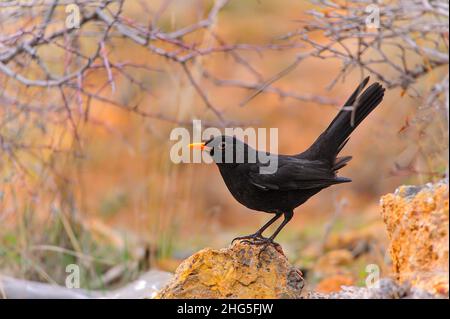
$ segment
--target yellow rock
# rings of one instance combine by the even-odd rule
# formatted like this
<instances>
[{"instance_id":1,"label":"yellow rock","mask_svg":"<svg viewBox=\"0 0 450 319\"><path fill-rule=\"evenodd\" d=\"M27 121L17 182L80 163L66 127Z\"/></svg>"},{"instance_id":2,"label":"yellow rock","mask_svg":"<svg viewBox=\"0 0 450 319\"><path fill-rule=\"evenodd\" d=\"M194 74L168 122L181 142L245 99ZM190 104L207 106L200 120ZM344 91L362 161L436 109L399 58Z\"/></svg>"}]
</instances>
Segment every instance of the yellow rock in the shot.
<instances>
[{"instance_id":1,"label":"yellow rock","mask_svg":"<svg viewBox=\"0 0 450 319\"><path fill-rule=\"evenodd\" d=\"M449 280L449 218L448 185L444 183L439 183L434 185L429 184L424 187L402 186L393 194L386 195L381 199L382 214L390 239L390 253L393 265L393 270L400 282L408 281L414 286L434 294L448 294Z\"/></svg>"},{"instance_id":2,"label":"yellow rock","mask_svg":"<svg viewBox=\"0 0 450 319\"><path fill-rule=\"evenodd\" d=\"M184 261L177 269L173 280L164 288L159 293L155 298L300 298L300 294L304 284L301 272L296 268L290 265L280 246L267 246L264 250L263 246L250 245L241 241L237 241L228 248L218 250L208 249L201 250Z\"/></svg>"}]
</instances>

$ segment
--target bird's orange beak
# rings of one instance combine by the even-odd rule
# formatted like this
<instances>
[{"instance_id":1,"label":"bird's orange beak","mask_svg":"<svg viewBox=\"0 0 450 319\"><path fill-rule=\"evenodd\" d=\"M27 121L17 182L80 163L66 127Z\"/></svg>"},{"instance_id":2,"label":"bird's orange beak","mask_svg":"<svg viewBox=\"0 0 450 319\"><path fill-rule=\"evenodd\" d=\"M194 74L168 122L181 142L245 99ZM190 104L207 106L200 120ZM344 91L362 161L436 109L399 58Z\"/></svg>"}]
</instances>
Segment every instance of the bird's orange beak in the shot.
<instances>
[{"instance_id":1,"label":"bird's orange beak","mask_svg":"<svg viewBox=\"0 0 450 319\"><path fill-rule=\"evenodd\" d=\"M201 143L193 143L189 144L190 149L197 149L204 150L205 148L205 143L203 142L199 142Z\"/></svg>"}]
</instances>

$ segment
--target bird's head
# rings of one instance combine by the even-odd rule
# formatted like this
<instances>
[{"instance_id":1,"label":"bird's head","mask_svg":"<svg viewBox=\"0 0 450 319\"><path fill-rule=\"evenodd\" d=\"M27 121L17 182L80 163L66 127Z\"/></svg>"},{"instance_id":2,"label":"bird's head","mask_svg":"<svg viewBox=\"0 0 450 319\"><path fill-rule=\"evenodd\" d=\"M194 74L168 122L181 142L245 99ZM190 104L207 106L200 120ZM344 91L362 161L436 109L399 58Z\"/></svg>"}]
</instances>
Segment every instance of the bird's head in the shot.
<instances>
[{"instance_id":1,"label":"bird's head","mask_svg":"<svg viewBox=\"0 0 450 319\"><path fill-rule=\"evenodd\" d=\"M188 146L193 149L200 149L208 153L213 159L216 164L233 165L240 163L248 162L249 157L256 154L255 150L245 143L234 136L220 135L212 138L205 142L197 143L193 143Z\"/></svg>"}]
</instances>

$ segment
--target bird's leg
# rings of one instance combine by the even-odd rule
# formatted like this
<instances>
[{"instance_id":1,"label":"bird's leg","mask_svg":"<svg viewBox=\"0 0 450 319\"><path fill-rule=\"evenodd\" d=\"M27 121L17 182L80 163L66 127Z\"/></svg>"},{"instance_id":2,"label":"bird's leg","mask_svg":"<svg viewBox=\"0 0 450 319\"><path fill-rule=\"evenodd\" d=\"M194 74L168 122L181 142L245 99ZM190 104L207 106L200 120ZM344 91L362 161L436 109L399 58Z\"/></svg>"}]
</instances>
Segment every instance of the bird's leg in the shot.
<instances>
[{"instance_id":1,"label":"bird's leg","mask_svg":"<svg viewBox=\"0 0 450 319\"><path fill-rule=\"evenodd\" d=\"M289 211L289 212L284 213L284 219L283 221L273 234L268 238L262 237L262 236L253 238L256 241L250 242L257 245L263 245L274 244L274 239L287 223L292 219L293 215L293 211ZM280 214L278 217L282 216Z\"/></svg>"},{"instance_id":2,"label":"bird's leg","mask_svg":"<svg viewBox=\"0 0 450 319\"><path fill-rule=\"evenodd\" d=\"M276 215L265 224L256 232L253 234L245 236L237 237L232 240L232 243L237 240L240 240L245 239L247 243L248 241L249 243L249 239L265 239L262 235L263 232L272 224L278 219L281 217L282 213L276 213Z\"/></svg>"},{"instance_id":3,"label":"bird's leg","mask_svg":"<svg viewBox=\"0 0 450 319\"><path fill-rule=\"evenodd\" d=\"M284 213L284 219L283 221L273 234L268 238L256 238L256 241L251 242L247 242L255 245L263 245L263 246L260 250L258 255L260 256L262 252L264 252L269 245L272 245L279 246L279 244L274 242L275 238L285 225L292 219L293 215L293 211L289 211L289 212Z\"/></svg>"},{"instance_id":4,"label":"bird's leg","mask_svg":"<svg viewBox=\"0 0 450 319\"><path fill-rule=\"evenodd\" d=\"M293 211L292 210L288 212L285 212L284 215L284 219L283 221L273 234L269 238L272 242L278 234L288 222L292 219L293 215Z\"/></svg>"}]
</instances>

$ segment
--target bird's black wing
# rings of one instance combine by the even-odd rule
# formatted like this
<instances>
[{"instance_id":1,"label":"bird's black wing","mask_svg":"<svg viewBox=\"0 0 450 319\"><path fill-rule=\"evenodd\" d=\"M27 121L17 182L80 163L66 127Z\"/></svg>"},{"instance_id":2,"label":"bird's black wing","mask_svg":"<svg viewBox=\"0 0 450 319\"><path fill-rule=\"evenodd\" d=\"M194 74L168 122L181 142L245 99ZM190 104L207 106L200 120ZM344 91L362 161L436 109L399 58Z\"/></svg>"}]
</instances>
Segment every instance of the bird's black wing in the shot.
<instances>
[{"instance_id":1,"label":"bird's black wing","mask_svg":"<svg viewBox=\"0 0 450 319\"><path fill-rule=\"evenodd\" d=\"M330 168L328 164L318 160L309 160L288 156L278 156L278 167L275 172L267 174L262 173L265 169L267 165L262 164L252 165L249 174L250 183L259 188L265 190L279 190L283 191L318 188L323 188L335 184L350 182L349 178L336 177L335 172Z\"/></svg>"}]
</instances>

